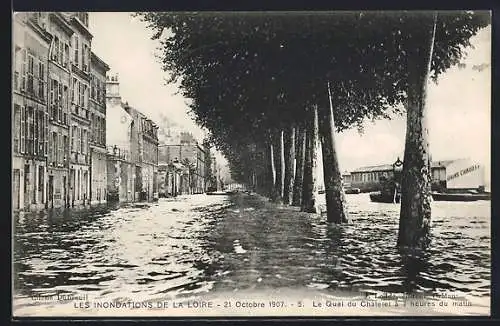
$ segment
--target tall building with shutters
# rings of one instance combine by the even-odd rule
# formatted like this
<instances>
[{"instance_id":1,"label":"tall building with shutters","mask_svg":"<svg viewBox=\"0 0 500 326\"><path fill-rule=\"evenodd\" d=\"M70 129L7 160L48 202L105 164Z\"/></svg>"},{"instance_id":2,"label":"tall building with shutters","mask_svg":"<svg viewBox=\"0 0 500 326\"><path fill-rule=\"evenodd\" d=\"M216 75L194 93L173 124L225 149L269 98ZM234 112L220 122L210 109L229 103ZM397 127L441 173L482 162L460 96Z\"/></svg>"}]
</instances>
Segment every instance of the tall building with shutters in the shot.
<instances>
[{"instance_id":1,"label":"tall building with shutters","mask_svg":"<svg viewBox=\"0 0 500 326\"><path fill-rule=\"evenodd\" d=\"M69 155L69 176L70 206L89 204L90 194L90 159L89 136L91 129L91 121L89 101L90 85L91 42L93 37L88 28L88 13L64 13L67 20L72 27L74 31L72 38L72 50L70 54L71 68L71 100L70 129L71 141Z\"/></svg>"},{"instance_id":2,"label":"tall building with shutters","mask_svg":"<svg viewBox=\"0 0 500 326\"><path fill-rule=\"evenodd\" d=\"M48 144L49 144L47 161L48 171L48 199L48 207L68 207L69 203L69 178L68 174L69 162L69 151L70 136L69 132L70 120L70 101L71 67L70 53L72 37L74 33L73 29L62 14L54 12L52 13L47 13L47 30L52 36L52 40L49 52L48 90L49 94L48 99L49 125Z\"/></svg>"},{"instance_id":3,"label":"tall building with shutters","mask_svg":"<svg viewBox=\"0 0 500 326\"><path fill-rule=\"evenodd\" d=\"M90 94L90 119L91 123L89 143L90 141L90 197L91 203L102 203L106 202L107 194L107 159L106 136L106 75L109 70L109 66L93 52L91 52L91 71Z\"/></svg>"},{"instance_id":4,"label":"tall building with shutters","mask_svg":"<svg viewBox=\"0 0 500 326\"><path fill-rule=\"evenodd\" d=\"M12 119L12 188L13 210L22 209L26 210L43 208L47 203L47 157L48 153L49 115L47 108L47 71L49 52L52 37L44 28L47 24L47 16L40 13L23 13L15 13L13 20L13 76L12 94L13 98Z\"/></svg>"},{"instance_id":5,"label":"tall building with shutters","mask_svg":"<svg viewBox=\"0 0 500 326\"><path fill-rule=\"evenodd\" d=\"M91 52L92 35L88 28L88 12L21 12L14 15L13 26L12 143L12 197L14 210L37 210L43 208L68 207L90 204L91 199L106 199L106 190L105 83L108 66ZM96 183L92 184L92 168L96 173ZM95 151L95 162L91 162ZM92 63L95 69L91 72Z\"/></svg>"}]
</instances>

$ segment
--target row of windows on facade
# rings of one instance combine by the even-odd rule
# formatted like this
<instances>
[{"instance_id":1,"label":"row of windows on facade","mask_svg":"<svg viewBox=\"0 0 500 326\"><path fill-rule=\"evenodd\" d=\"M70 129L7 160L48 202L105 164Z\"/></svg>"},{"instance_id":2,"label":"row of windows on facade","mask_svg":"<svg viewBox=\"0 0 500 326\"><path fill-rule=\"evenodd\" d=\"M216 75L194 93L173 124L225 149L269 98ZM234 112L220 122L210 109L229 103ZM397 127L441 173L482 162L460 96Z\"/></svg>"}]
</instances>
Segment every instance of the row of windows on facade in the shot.
<instances>
[{"instance_id":1,"label":"row of windows on facade","mask_svg":"<svg viewBox=\"0 0 500 326\"><path fill-rule=\"evenodd\" d=\"M352 175L352 181L363 182L374 182L379 181L382 176L386 178L388 178L392 172L389 172L385 171L383 172L374 172L354 173Z\"/></svg>"},{"instance_id":2,"label":"row of windows on facade","mask_svg":"<svg viewBox=\"0 0 500 326\"><path fill-rule=\"evenodd\" d=\"M91 74L91 93L90 95L92 99L103 105L105 104L105 94L106 86L104 82L94 74ZM69 47L66 43L63 48L62 41L60 43L56 35L55 42L55 48L51 58L52 60L69 69L69 62L68 58L69 54ZM86 63L83 70L88 72L87 65ZM84 52L90 52L86 46ZM75 60L75 64L78 68L78 64Z\"/></svg>"},{"instance_id":3,"label":"row of windows on facade","mask_svg":"<svg viewBox=\"0 0 500 326\"><path fill-rule=\"evenodd\" d=\"M19 153L38 156L47 156L49 146L51 147L50 152L52 156L54 147L60 148L66 153L67 151L67 137L60 135L55 138L53 132L51 140L48 139L48 115L44 112L43 108L23 107L15 103L14 108L14 121L13 144L13 149L15 153ZM88 137L89 132L85 129L78 126L72 126L71 134L72 144L72 152L87 154L89 141ZM104 145L105 143L105 119L94 115L94 126L97 126L91 132L91 137L90 141ZM65 154L57 156L52 162L60 163L66 157Z\"/></svg>"},{"instance_id":4,"label":"row of windows on facade","mask_svg":"<svg viewBox=\"0 0 500 326\"><path fill-rule=\"evenodd\" d=\"M73 34L71 40L74 55L73 56L73 64L78 67L81 67L83 71L88 72L90 68L90 46L83 42L78 34ZM54 35L51 46L53 48L52 57L53 60L68 68L69 68L69 60L70 46L69 42L65 40L55 33L50 33ZM47 31L48 13L43 13L39 12L30 15L36 24ZM85 26L88 26L88 13L84 12L80 12L75 15Z\"/></svg>"},{"instance_id":5,"label":"row of windows on facade","mask_svg":"<svg viewBox=\"0 0 500 326\"><path fill-rule=\"evenodd\" d=\"M14 73L14 90L20 91L18 90L24 91L30 95L35 97L44 102L45 102L46 72L46 64L32 53L28 53L27 49L17 50L21 52L21 60L19 60L16 51L16 69Z\"/></svg>"},{"instance_id":6,"label":"row of windows on facade","mask_svg":"<svg viewBox=\"0 0 500 326\"><path fill-rule=\"evenodd\" d=\"M14 90L23 91L37 98L42 102L45 102L46 78L46 67L44 62L23 48L21 56L22 58L22 64L16 64L16 70L14 74ZM75 103L75 113L79 113L79 109L88 110L88 85L73 77L72 90L72 103ZM69 105L67 96L68 86L63 84L59 81L51 79L50 100L50 104L54 105L58 104L64 107ZM91 86L91 98L105 106L105 83L100 83L98 78L93 78L94 82Z\"/></svg>"},{"instance_id":7,"label":"row of windows on facade","mask_svg":"<svg viewBox=\"0 0 500 326\"><path fill-rule=\"evenodd\" d=\"M79 36L75 34L72 37L72 49L71 51L69 43L61 39L57 35L53 37L52 50L52 54L50 59L59 64L69 70L71 63L76 67L87 73L90 72L91 51L89 46L80 40ZM73 50L73 55L71 58L69 54Z\"/></svg>"},{"instance_id":8,"label":"row of windows on facade","mask_svg":"<svg viewBox=\"0 0 500 326\"><path fill-rule=\"evenodd\" d=\"M46 156L48 148L48 116L42 108L25 107L21 107L18 105L14 105L14 120L15 124L13 142L14 152L37 156Z\"/></svg>"}]
</instances>

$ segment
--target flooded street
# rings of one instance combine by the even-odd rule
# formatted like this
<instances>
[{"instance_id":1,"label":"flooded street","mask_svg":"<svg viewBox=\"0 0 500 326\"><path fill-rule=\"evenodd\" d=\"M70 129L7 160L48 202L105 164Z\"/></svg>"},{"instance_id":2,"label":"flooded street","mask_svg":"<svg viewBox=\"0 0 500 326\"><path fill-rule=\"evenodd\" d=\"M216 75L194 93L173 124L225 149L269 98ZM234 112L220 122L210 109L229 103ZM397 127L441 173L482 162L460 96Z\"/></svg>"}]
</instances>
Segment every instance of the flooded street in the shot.
<instances>
[{"instance_id":1,"label":"flooded street","mask_svg":"<svg viewBox=\"0 0 500 326\"><path fill-rule=\"evenodd\" d=\"M162 200L145 208L122 208L118 210L69 216L23 215L14 217L14 308L27 308L43 304L50 307L58 302L43 302L38 298L59 294L87 296L93 300L123 300L132 298L136 301L179 298L200 295L244 291L262 292L283 289L305 293L311 292L334 293L338 291L360 293L432 293L449 291L482 301L490 301L490 201L480 201L467 203L449 202L433 202L432 248L422 257L402 257L396 249L399 211L399 205L371 203L367 194L347 195L351 222L341 226L327 225L326 217L298 212L297 207L275 207L259 196L239 194L231 197L195 195Z\"/></svg>"}]
</instances>

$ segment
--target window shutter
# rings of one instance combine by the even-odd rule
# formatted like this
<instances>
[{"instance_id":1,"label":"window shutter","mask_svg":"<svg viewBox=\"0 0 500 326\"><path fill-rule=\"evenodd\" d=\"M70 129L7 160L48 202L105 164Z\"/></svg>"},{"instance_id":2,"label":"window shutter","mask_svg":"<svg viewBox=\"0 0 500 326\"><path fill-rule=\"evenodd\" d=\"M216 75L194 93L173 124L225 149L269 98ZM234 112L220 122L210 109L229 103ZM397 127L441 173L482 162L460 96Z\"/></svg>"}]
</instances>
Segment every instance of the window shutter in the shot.
<instances>
[{"instance_id":1,"label":"window shutter","mask_svg":"<svg viewBox=\"0 0 500 326\"><path fill-rule=\"evenodd\" d=\"M50 105L52 110L52 107L55 103L55 97L54 92L55 84L55 80L51 79L50 80Z\"/></svg>"},{"instance_id":2,"label":"window shutter","mask_svg":"<svg viewBox=\"0 0 500 326\"><path fill-rule=\"evenodd\" d=\"M58 164L61 164L63 159L63 138L61 134L58 134L57 137L58 141L58 145L57 149L58 161L57 159Z\"/></svg>"},{"instance_id":3,"label":"window shutter","mask_svg":"<svg viewBox=\"0 0 500 326\"><path fill-rule=\"evenodd\" d=\"M24 153L25 151L25 143L26 121L25 123L26 117L26 110L25 106L22 106L21 109L21 132L20 130L21 136L21 153Z\"/></svg>"},{"instance_id":4,"label":"window shutter","mask_svg":"<svg viewBox=\"0 0 500 326\"><path fill-rule=\"evenodd\" d=\"M22 49L22 54L21 73L21 89L23 92L26 88L26 81L27 63L27 51L26 49Z\"/></svg>"},{"instance_id":5,"label":"window shutter","mask_svg":"<svg viewBox=\"0 0 500 326\"><path fill-rule=\"evenodd\" d=\"M78 152L81 153L81 128L78 127L77 129L78 139L77 146L78 144Z\"/></svg>"},{"instance_id":6,"label":"window shutter","mask_svg":"<svg viewBox=\"0 0 500 326\"><path fill-rule=\"evenodd\" d=\"M48 141L49 133L48 118L48 114L47 111L44 115L45 120L44 123L44 128L45 126L44 133L44 153L46 157L48 154Z\"/></svg>"}]
</instances>

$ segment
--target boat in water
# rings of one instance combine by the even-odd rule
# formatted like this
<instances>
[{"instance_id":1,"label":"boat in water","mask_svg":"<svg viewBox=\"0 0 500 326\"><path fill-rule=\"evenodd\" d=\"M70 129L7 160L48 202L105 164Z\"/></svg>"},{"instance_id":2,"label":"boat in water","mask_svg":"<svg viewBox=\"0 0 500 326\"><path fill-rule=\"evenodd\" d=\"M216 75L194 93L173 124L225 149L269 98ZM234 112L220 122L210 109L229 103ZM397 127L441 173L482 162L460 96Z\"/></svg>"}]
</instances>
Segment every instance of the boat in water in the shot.
<instances>
[{"instance_id":1,"label":"boat in water","mask_svg":"<svg viewBox=\"0 0 500 326\"><path fill-rule=\"evenodd\" d=\"M232 193L228 191L213 191L211 192L207 192L206 195L227 195Z\"/></svg>"},{"instance_id":2,"label":"boat in water","mask_svg":"<svg viewBox=\"0 0 500 326\"><path fill-rule=\"evenodd\" d=\"M487 200L491 200L491 193L483 192L485 193L445 193L433 192L432 197L434 201L459 201L466 202L470 201Z\"/></svg>"}]
</instances>

